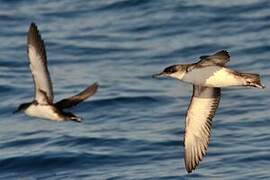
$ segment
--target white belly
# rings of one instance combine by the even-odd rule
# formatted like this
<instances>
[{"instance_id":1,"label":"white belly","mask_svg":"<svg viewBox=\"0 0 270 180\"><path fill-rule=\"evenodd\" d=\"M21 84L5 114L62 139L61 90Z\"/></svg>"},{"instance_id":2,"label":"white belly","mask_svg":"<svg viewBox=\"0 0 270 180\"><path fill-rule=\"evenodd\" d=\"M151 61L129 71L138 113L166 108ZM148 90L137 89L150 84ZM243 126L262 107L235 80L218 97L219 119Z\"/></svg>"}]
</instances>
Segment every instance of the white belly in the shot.
<instances>
[{"instance_id":1,"label":"white belly","mask_svg":"<svg viewBox=\"0 0 270 180\"><path fill-rule=\"evenodd\" d=\"M64 119L63 117L59 115L54 111L52 106L48 105L35 105L31 104L25 111L25 112L28 116L41 118L43 119L47 119L57 121L63 121Z\"/></svg>"},{"instance_id":2,"label":"white belly","mask_svg":"<svg viewBox=\"0 0 270 180\"><path fill-rule=\"evenodd\" d=\"M198 85L212 87L222 87L233 86L241 85L245 84L241 77L237 76L238 75L233 74L233 71L229 69L224 67L214 66L210 66L206 67L194 69L188 73L184 76L183 81L189 82Z\"/></svg>"}]
</instances>

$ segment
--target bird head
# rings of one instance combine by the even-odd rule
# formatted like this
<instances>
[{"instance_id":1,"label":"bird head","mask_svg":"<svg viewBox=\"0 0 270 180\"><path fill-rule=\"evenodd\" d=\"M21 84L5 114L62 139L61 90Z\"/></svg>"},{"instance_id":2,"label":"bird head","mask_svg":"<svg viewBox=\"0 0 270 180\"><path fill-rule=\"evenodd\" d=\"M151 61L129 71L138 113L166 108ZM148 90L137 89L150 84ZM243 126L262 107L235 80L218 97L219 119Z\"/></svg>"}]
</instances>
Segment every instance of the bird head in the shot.
<instances>
[{"instance_id":1,"label":"bird head","mask_svg":"<svg viewBox=\"0 0 270 180\"><path fill-rule=\"evenodd\" d=\"M182 79L184 76L186 72L186 66L184 65L174 65L170 66L166 68L160 73L153 75L153 77L169 77L177 79L182 80Z\"/></svg>"},{"instance_id":2,"label":"bird head","mask_svg":"<svg viewBox=\"0 0 270 180\"><path fill-rule=\"evenodd\" d=\"M16 110L12 113L16 113L21 111L25 111L31 104L32 103L22 103L24 104L20 104L17 109L18 110Z\"/></svg>"}]
</instances>

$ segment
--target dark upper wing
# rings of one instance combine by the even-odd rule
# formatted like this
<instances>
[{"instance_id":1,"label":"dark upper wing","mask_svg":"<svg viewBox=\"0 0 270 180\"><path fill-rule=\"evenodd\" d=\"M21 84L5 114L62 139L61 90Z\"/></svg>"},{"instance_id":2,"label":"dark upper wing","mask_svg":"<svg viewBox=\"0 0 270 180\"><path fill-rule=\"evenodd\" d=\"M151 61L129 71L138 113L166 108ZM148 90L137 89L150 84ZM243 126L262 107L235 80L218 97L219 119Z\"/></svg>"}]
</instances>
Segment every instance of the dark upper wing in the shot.
<instances>
[{"instance_id":1,"label":"dark upper wing","mask_svg":"<svg viewBox=\"0 0 270 180\"><path fill-rule=\"evenodd\" d=\"M58 109L62 109L69 108L76 105L89 97L93 95L97 91L98 85L99 84L95 83L93 84L78 94L74 96L64 99L56 103L55 104L55 105Z\"/></svg>"},{"instance_id":2,"label":"dark upper wing","mask_svg":"<svg viewBox=\"0 0 270 180\"><path fill-rule=\"evenodd\" d=\"M191 173L190 172L195 169L206 153L208 146L211 133L212 119L218 106L220 98L220 88L213 88L198 86L193 85L193 93L186 117L185 133L184 138L184 145L185 165L187 172Z\"/></svg>"},{"instance_id":3,"label":"dark upper wing","mask_svg":"<svg viewBox=\"0 0 270 180\"><path fill-rule=\"evenodd\" d=\"M33 78L35 87L35 100L38 102L43 103L44 99L44 95L40 92L45 92L48 98L50 104L51 103L53 102L53 92L52 85L49 73L47 66L46 52L44 43L40 35L36 25L33 23L31 23L28 33L27 38L27 48L28 56L30 64L30 68L32 73Z\"/></svg>"},{"instance_id":4,"label":"dark upper wing","mask_svg":"<svg viewBox=\"0 0 270 180\"><path fill-rule=\"evenodd\" d=\"M197 63L195 63L201 66L203 66L218 65L223 66L228 62L230 61L230 57L229 53L225 50L222 50L212 55L208 55L202 56L200 58L201 60Z\"/></svg>"}]
</instances>

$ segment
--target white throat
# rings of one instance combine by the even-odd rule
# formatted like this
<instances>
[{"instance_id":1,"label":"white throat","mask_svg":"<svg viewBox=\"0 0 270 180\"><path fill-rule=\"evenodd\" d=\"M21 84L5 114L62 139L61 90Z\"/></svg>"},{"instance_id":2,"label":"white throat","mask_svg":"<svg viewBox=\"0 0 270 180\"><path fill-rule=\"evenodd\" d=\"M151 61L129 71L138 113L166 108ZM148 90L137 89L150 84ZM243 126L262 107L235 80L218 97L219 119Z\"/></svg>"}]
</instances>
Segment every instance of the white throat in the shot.
<instances>
[{"instance_id":1,"label":"white throat","mask_svg":"<svg viewBox=\"0 0 270 180\"><path fill-rule=\"evenodd\" d=\"M176 72L169 75L169 77L176 78L174 79L182 80L186 73L187 72L182 72L178 71L180 72Z\"/></svg>"},{"instance_id":2,"label":"white throat","mask_svg":"<svg viewBox=\"0 0 270 180\"><path fill-rule=\"evenodd\" d=\"M29 116L41 118L46 119L58 121L63 121L64 119L64 117L60 115L56 112L54 111L54 107L50 105L37 105L31 104L25 111L25 113Z\"/></svg>"}]
</instances>

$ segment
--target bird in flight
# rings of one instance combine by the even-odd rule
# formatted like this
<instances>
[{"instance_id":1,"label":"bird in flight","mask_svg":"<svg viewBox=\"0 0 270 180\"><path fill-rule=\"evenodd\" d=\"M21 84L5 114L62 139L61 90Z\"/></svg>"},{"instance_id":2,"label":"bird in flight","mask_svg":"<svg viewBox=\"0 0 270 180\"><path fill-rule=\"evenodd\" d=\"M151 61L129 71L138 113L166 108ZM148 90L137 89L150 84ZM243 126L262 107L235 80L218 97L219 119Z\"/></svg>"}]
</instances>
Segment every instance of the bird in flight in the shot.
<instances>
[{"instance_id":1,"label":"bird in flight","mask_svg":"<svg viewBox=\"0 0 270 180\"><path fill-rule=\"evenodd\" d=\"M228 52L224 50L214 53L216 54L201 56L198 62L190 64L179 64L170 66L164 69L161 73L153 75L153 77L160 77L162 76L174 78L185 82L193 84L193 92L189 106L186 115L185 122L184 145L184 153L185 167L188 173L190 173L195 169L206 154L211 133L212 124L212 120L219 105L221 88L233 86L242 86L253 87L261 89L265 87L261 83L259 74L243 73L230 69L225 66L230 60L230 56Z\"/></svg>"},{"instance_id":2,"label":"bird in flight","mask_svg":"<svg viewBox=\"0 0 270 180\"><path fill-rule=\"evenodd\" d=\"M97 82L91 85L81 92L73 96L66 98L55 103L53 101L53 97L54 99L52 84L49 72L47 65L47 60L45 46L37 27L34 23L31 23L27 36L27 49L29 64L33 78L35 94L34 99L30 102L21 104L15 112L23 111L29 116L45 119L56 121L70 121L81 122L82 118L79 117L70 112L63 111L66 109L76 105L81 102L93 95L97 90L98 86Z\"/></svg>"}]
</instances>

